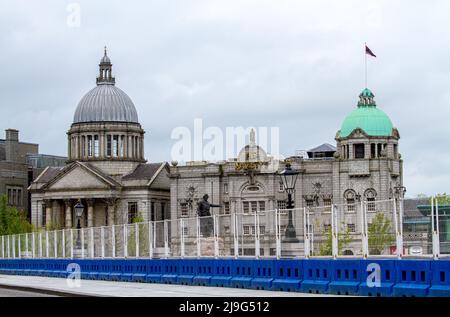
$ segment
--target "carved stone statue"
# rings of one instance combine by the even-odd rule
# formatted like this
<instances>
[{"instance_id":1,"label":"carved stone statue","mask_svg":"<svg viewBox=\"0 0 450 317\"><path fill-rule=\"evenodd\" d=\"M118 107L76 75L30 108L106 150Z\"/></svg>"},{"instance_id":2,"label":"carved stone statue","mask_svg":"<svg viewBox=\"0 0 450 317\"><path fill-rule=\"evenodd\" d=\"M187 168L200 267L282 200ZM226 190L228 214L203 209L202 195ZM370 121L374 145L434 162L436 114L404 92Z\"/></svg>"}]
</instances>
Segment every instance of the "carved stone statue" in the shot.
<instances>
[{"instance_id":1,"label":"carved stone statue","mask_svg":"<svg viewBox=\"0 0 450 317\"><path fill-rule=\"evenodd\" d=\"M221 207L220 205L212 204L211 205L208 201L209 196L210 195L206 194L202 197L204 198L198 204L197 209L197 213L198 217L202 217L200 220L200 227L201 233L203 237L207 237L211 236L211 234L213 227L213 219L209 216L211 216L210 209L212 207Z\"/></svg>"}]
</instances>

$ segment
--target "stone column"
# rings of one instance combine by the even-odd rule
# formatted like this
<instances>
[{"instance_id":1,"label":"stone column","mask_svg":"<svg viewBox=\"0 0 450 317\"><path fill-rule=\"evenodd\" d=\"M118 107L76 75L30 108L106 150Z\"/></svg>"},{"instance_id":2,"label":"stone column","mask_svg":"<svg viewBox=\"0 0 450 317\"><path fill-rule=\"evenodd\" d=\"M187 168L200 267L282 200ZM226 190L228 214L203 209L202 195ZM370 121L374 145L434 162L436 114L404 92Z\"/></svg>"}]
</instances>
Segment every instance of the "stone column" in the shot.
<instances>
[{"instance_id":1,"label":"stone column","mask_svg":"<svg viewBox=\"0 0 450 317\"><path fill-rule=\"evenodd\" d=\"M69 199L65 199L67 200L64 200L65 206L65 227L68 228L72 228L72 204L70 200Z\"/></svg>"},{"instance_id":2,"label":"stone column","mask_svg":"<svg viewBox=\"0 0 450 317\"><path fill-rule=\"evenodd\" d=\"M100 149L99 152L101 158L104 158L105 156L105 136L104 132L101 132L100 136L98 137L100 137L99 144Z\"/></svg>"},{"instance_id":3,"label":"stone column","mask_svg":"<svg viewBox=\"0 0 450 317\"><path fill-rule=\"evenodd\" d=\"M128 158L132 158L132 136L130 135L127 136L128 140L127 148L128 152Z\"/></svg>"},{"instance_id":4,"label":"stone column","mask_svg":"<svg viewBox=\"0 0 450 317\"><path fill-rule=\"evenodd\" d=\"M113 200L108 200L107 203L107 220L108 226L111 226L115 224L115 201Z\"/></svg>"},{"instance_id":5,"label":"stone column","mask_svg":"<svg viewBox=\"0 0 450 317\"><path fill-rule=\"evenodd\" d=\"M87 217L88 221L88 227L93 227L94 223L94 199L87 199L88 211Z\"/></svg>"},{"instance_id":6,"label":"stone column","mask_svg":"<svg viewBox=\"0 0 450 317\"><path fill-rule=\"evenodd\" d=\"M48 226L50 226L52 221L52 200L45 200L46 212L46 221L45 225Z\"/></svg>"}]
</instances>

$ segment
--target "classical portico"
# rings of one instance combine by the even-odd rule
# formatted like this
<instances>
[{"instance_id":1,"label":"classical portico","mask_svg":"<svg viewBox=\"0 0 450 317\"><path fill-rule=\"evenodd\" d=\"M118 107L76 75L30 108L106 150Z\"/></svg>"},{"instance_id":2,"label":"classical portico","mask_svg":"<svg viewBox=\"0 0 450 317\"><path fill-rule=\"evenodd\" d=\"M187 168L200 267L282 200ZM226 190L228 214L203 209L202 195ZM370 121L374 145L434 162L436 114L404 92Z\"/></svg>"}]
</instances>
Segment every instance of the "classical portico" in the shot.
<instances>
[{"instance_id":1,"label":"classical portico","mask_svg":"<svg viewBox=\"0 0 450 317\"><path fill-rule=\"evenodd\" d=\"M99 74L96 80L96 87L89 91L80 101L75 111L73 122L68 132L68 158L67 165L61 168L48 167L36 178L29 188L32 195L32 222L36 227L76 228L78 220L74 212L74 206L80 201L85 208L80 221L80 227L94 227L131 222L135 219L150 220L160 220L169 217L169 188L168 167L166 163L146 163L144 156L144 131L139 122L136 109L130 97L115 85L116 81L112 74L112 63L105 50L99 65Z\"/></svg>"}]
</instances>

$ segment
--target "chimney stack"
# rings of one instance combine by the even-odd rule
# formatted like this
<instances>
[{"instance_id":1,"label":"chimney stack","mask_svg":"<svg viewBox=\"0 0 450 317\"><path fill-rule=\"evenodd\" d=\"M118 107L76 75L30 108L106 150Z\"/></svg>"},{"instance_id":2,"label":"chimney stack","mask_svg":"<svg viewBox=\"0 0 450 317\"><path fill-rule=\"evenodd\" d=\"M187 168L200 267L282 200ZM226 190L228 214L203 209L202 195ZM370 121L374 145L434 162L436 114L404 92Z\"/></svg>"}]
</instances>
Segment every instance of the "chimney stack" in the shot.
<instances>
[{"instance_id":1,"label":"chimney stack","mask_svg":"<svg viewBox=\"0 0 450 317\"><path fill-rule=\"evenodd\" d=\"M5 130L6 138L5 147L6 161L10 161L13 162L18 160L18 151L19 135L19 131L14 129L7 129Z\"/></svg>"}]
</instances>

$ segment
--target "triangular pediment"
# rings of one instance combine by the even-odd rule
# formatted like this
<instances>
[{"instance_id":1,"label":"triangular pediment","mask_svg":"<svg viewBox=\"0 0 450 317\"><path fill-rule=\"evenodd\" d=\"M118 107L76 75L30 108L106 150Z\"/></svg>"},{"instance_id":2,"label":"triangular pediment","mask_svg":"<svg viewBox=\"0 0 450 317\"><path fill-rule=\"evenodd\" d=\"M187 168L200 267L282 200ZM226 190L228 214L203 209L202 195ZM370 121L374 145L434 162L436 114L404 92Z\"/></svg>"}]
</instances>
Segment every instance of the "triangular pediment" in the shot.
<instances>
[{"instance_id":1,"label":"triangular pediment","mask_svg":"<svg viewBox=\"0 0 450 317\"><path fill-rule=\"evenodd\" d=\"M102 189L110 189L116 187L116 184L113 183L104 176L98 174L98 172L91 169L87 166L79 162L75 162L66 168L59 174L45 185L45 190L79 190Z\"/></svg>"}]
</instances>

